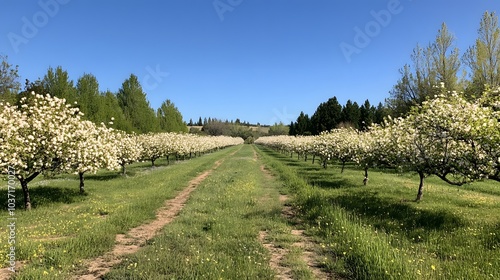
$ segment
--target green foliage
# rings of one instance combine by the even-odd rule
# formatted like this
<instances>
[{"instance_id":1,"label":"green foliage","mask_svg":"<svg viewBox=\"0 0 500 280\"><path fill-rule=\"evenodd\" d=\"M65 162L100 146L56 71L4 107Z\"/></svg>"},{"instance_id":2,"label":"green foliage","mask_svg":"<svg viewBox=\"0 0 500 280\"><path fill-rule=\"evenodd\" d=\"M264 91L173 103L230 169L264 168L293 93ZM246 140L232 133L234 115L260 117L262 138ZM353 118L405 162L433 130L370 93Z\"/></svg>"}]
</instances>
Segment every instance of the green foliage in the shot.
<instances>
[{"instance_id":1,"label":"green foliage","mask_svg":"<svg viewBox=\"0 0 500 280\"><path fill-rule=\"evenodd\" d=\"M141 133L154 132L159 130L158 122L154 111L150 106L145 94L142 89L137 77L131 73L130 77L123 82L122 86L117 94L118 102L125 116L125 119L131 123L135 131Z\"/></svg>"},{"instance_id":2,"label":"green foliage","mask_svg":"<svg viewBox=\"0 0 500 280\"><path fill-rule=\"evenodd\" d=\"M500 29L497 15L493 12L486 11L483 16L480 22L480 26L478 30L478 37L474 45L468 49L464 56L464 62L471 70L470 75L472 79L466 91L470 98L477 98L480 94L486 90L485 85L491 87L496 87L500 85L500 65L499 61L500 57Z\"/></svg>"},{"instance_id":3,"label":"green foliage","mask_svg":"<svg viewBox=\"0 0 500 280\"><path fill-rule=\"evenodd\" d=\"M157 111L157 117L159 122L160 130L166 132L188 132L188 129L186 125L183 121L182 115L174 104L168 99L162 103L160 107Z\"/></svg>"},{"instance_id":4,"label":"green foliage","mask_svg":"<svg viewBox=\"0 0 500 280\"><path fill-rule=\"evenodd\" d=\"M0 55L0 101L8 102L11 104L15 104L17 100L16 101L16 96L20 89L20 84L18 80L19 78L18 70L18 66L14 66L7 61L8 57Z\"/></svg>"},{"instance_id":5,"label":"green foliage","mask_svg":"<svg viewBox=\"0 0 500 280\"><path fill-rule=\"evenodd\" d=\"M337 127L341 120L342 107L339 103L336 97L331 97L327 102L321 103L318 107L316 111L311 118L311 129L312 134L316 135L323 131L330 130Z\"/></svg>"},{"instance_id":6,"label":"green foliage","mask_svg":"<svg viewBox=\"0 0 500 280\"><path fill-rule=\"evenodd\" d=\"M99 84L96 77L91 74L85 74L78 79L76 88L77 100L80 111L84 113L85 119L98 123L100 119L99 112L102 105L99 101L100 101Z\"/></svg>"},{"instance_id":7,"label":"green foliage","mask_svg":"<svg viewBox=\"0 0 500 280\"><path fill-rule=\"evenodd\" d=\"M340 118L342 125L340 126L345 127L349 127L356 128L357 130L358 126L359 122L360 122L361 114L359 106L356 102L352 102L351 100L347 100L346 104L342 109L341 114L341 118Z\"/></svg>"},{"instance_id":8,"label":"green foliage","mask_svg":"<svg viewBox=\"0 0 500 280\"><path fill-rule=\"evenodd\" d=\"M56 97L66 99L67 103L74 103L77 99L76 90L73 81L69 78L69 74L65 69L64 71L60 65L55 70L51 67L49 67L42 81L43 86L46 92ZM43 94L39 92L35 92L38 94Z\"/></svg>"},{"instance_id":9,"label":"green foliage","mask_svg":"<svg viewBox=\"0 0 500 280\"><path fill-rule=\"evenodd\" d=\"M99 95L99 111L97 115L97 123L107 123L112 119L113 123L112 127L116 129L128 132L134 131L134 128L132 124L125 116L123 111L120 106L116 95L109 90Z\"/></svg>"},{"instance_id":10,"label":"green foliage","mask_svg":"<svg viewBox=\"0 0 500 280\"><path fill-rule=\"evenodd\" d=\"M287 126L280 122L281 123L275 123L274 125L270 126L268 133L270 135L288 135L289 133L289 129Z\"/></svg>"}]
</instances>

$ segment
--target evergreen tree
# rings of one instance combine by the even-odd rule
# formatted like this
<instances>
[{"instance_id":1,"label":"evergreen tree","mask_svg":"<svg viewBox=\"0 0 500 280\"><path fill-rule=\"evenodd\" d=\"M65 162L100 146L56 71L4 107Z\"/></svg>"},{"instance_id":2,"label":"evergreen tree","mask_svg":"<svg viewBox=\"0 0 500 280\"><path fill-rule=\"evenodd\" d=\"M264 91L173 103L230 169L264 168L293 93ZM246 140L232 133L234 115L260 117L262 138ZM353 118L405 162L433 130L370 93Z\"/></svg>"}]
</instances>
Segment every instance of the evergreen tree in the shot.
<instances>
[{"instance_id":1,"label":"evergreen tree","mask_svg":"<svg viewBox=\"0 0 500 280\"><path fill-rule=\"evenodd\" d=\"M298 134L296 132L295 129L295 123L292 121L291 121L289 129L289 135L293 136Z\"/></svg>"},{"instance_id":2,"label":"evergreen tree","mask_svg":"<svg viewBox=\"0 0 500 280\"><path fill-rule=\"evenodd\" d=\"M188 129L183 120L182 116L177 107L168 99L162 103L160 107L157 111L157 117L159 121L160 130L167 132L188 132Z\"/></svg>"},{"instance_id":3,"label":"evergreen tree","mask_svg":"<svg viewBox=\"0 0 500 280\"><path fill-rule=\"evenodd\" d=\"M59 66L54 70L50 66L42 81L45 91L53 96L66 99L67 103L73 103L77 100L76 91L74 84L72 80L70 80L69 75L67 71L63 70L61 66Z\"/></svg>"},{"instance_id":4,"label":"evergreen tree","mask_svg":"<svg viewBox=\"0 0 500 280\"><path fill-rule=\"evenodd\" d=\"M134 131L142 133L153 132L159 130L157 119L154 111L150 106L145 94L142 89L137 77L131 73L130 77L123 82L122 86L117 94L119 104L122 109L126 119L133 125Z\"/></svg>"},{"instance_id":5,"label":"evergreen tree","mask_svg":"<svg viewBox=\"0 0 500 280\"><path fill-rule=\"evenodd\" d=\"M203 126L203 124L201 116L200 116L198 121L197 126Z\"/></svg>"},{"instance_id":6,"label":"evergreen tree","mask_svg":"<svg viewBox=\"0 0 500 280\"><path fill-rule=\"evenodd\" d=\"M342 126L347 127L349 127L358 128L358 124L360 119L360 111L359 106L355 101L354 103L350 100L346 101L346 105L342 108L341 117Z\"/></svg>"},{"instance_id":7,"label":"evergreen tree","mask_svg":"<svg viewBox=\"0 0 500 280\"><path fill-rule=\"evenodd\" d=\"M336 97L331 97L327 102L321 103L318 107L316 111L311 118L311 123L312 130L311 132L316 135L324 131L330 130L337 127L340 122L341 116L342 107L339 103Z\"/></svg>"},{"instance_id":8,"label":"evergreen tree","mask_svg":"<svg viewBox=\"0 0 500 280\"><path fill-rule=\"evenodd\" d=\"M300 135L311 135L311 122L309 116L303 112L301 112L294 126L294 128L295 134Z\"/></svg>"},{"instance_id":9,"label":"evergreen tree","mask_svg":"<svg viewBox=\"0 0 500 280\"><path fill-rule=\"evenodd\" d=\"M372 106L371 105L368 98L360 108L360 118L358 124L359 129L364 130L366 130L374 121L376 108Z\"/></svg>"},{"instance_id":10,"label":"evergreen tree","mask_svg":"<svg viewBox=\"0 0 500 280\"><path fill-rule=\"evenodd\" d=\"M120 106L116 95L109 90L100 94L98 101L100 105L98 113L96 119L97 117L96 123L109 123L111 120L113 123L110 127L128 132L134 131L134 128L130 122L126 118Z\"/></svg>"},{"instance_id":11,"label":"evergreen tree","mask_svg":"<svg viewBox=\"0 0 500 280\"><path fill-rule=\"evenodd\" d=\"M90 74L85 74L78 79L76 88L77 100L79 108L83 112L86 119L94 122L98 123L100 119L99 113L101 104L100 101L99 85L97 79L94 75Z\"/></svg>"},{"instance_id":12,"label":"evergreen tree","mask_svg":"<svg viewBox=\"0 0 500 280\"><path fill-rule=\"evenodd\" d=\"M190 119L188 125L189 126L193 126L194 124L193 125L193 121L194 120Z\"/></svg>"},{"instance_id":13,"label":"evergreen tree","mask_svg":"<svg viewBox=\"0 0 500 280\"><path fill-rule=\"evenodd\" d=\"M380 101L374 113L374 122L378 124L379 124L383 123L384 119L385 118L389 115L388 110Z\"/></svg>"}]
</instances>

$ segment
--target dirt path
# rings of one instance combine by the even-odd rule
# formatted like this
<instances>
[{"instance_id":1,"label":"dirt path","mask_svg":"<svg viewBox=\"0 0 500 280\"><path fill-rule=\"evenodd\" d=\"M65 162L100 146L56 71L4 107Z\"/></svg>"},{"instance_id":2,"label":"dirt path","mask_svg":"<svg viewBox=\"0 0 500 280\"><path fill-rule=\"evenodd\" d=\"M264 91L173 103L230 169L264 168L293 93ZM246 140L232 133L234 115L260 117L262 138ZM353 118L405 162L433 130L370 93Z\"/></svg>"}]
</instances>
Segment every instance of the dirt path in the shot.
<instances>
[{"instance_id":1,"label":"dirt path","mask_svg":"<svg viewBox=\"0 0 500 280\"><path fill-rule=\"evenodd\" d=\"M84 261L87 271L82 275L75 276L73 279L89 280L98 279L110 271L113 266L119 264L125 255L137 252L146 242L154 237L162 228L173 220L177 216L184 206L192 191L218 167L222 164L223 160L216 161L213 167L190 181L187 188L181 191L176 197L166 201L164 206L159 209L156 215L156 219L149 223L141 225L132 229L125 234L120 234L116 236L116 244L112 250L104 255L92 260Z\"/></svg>"},{"instance_id":2,"label":"dirt path","mask_svg":"<svg viewBox=\"0 0 500 280\"><path fill-rule=\"evenodd\" d=\"M302 249L303 253L301 257L303 262L306 263L308 267L316 279L334 279L332 276L324 272L319 268L319 264L317 261L318 257L314 249L316 245L309 237L304 234L304 230L291 229L291 234L300 240L292 244L292 246ZM292 269L282 265L283 260L290 250L276 246L267 240L267 232L261 231L259 234L259 240L270 253L271 256L270 263L271 268L275 270L277 279L284 280L288 280L292 279ZM289 221L293 221L295 223L299 223L293 209L287 202L290 198L286 195L280 195L279 199L283 206L281 214L283 218ZM269 179L273 178L273 175L266 169L265 165L261 165L260 169L265 175ZM257 156L254 150L254 157L258 157Z\"/></svg>"}]
</instances>

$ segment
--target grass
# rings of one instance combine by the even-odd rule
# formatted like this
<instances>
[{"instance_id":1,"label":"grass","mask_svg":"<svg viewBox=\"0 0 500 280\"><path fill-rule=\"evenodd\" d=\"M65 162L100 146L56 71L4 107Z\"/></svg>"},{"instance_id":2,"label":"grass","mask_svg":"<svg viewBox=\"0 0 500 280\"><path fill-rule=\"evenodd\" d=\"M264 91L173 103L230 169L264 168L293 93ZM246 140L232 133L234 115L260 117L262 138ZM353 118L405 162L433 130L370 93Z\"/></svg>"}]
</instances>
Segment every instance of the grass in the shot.
<instances>
[{"instance_id":1,"label":"grass","mask_svg":"<svg viewBox=\"0 0 500 280\"><path fill-rule=\"evenodd\" d=\"M16 210L16 259L25 263L20 273L16 275L16 279L65 279L80 267L82 259L96 257L111 249L114 244L115 235L126 231L155 217L155 211L168 199L174 197L176 192L186 187L190 179L199 173L211 167L216 160L226 156L239 148L233 147L221 151L167 166L166 160L159 160L156 168L151 168L149 163L138 163L128 167L128 176L124 177L113 171L103 171L93 175L86 175L86 195L79 195L77 175L60 175L50 179L40 177L30 184L32 198L33 210L27 211L20 209ZM8 267L6 255L9 251L7 227L2 225L0 235L0 263ZM22 205L22 195L19 190L16 194L17 205ZM7 195L0 197L0 203L7 205ZM8 217L7 213L4 209L1 216ZM8 224L6 217L3 223Z\"/></svg>"},{"instance_id":2,"label":"grass","mask_svg":"<svg viewBox=\"0 0 500 280\"><path fill-rule=\"evenodd\" d=\"M423 202L418 203L410 202L416 195L419 179L411 174L399 175L390 170L371 170L369 186L362 186L363 171L353 166L348 166L344 173L340 175L340 166L334 164L325 169L317 164L283 155L264 147L259 147L259 153L287 186L295 193L295 207L300 210L301 217L307 225L307 231L323 246L324 267L341 276L357 279L500 279L500 194L500 190L496 182L482 182L460 187L452 187L434 177L426 179Z\"/></svg>"},{"instance_id":3,"label":"grass","mask_svg":"<svg viewBox=\"0 0 500 280\"><path fill-rule=\"evenodd\" d=\"M246 145L234 155L229 158L204 181L197 187L179 216L163 229L162 233L152 240L149 244L106 275L104 279L274 279L275 273L269 266L269 253L258 240L259 231L267 231L269 239L285 247L290 247L294 240L290 233L291 229L281 216L281 204L278 200L281 183L265 177L260 168L260 162L254 156L252 145ZM301 259L299 254L289 256L286 263L291 266L293 275L302 275L301 279L312 279L311 274Z\"/></svg>"}]
</instances>

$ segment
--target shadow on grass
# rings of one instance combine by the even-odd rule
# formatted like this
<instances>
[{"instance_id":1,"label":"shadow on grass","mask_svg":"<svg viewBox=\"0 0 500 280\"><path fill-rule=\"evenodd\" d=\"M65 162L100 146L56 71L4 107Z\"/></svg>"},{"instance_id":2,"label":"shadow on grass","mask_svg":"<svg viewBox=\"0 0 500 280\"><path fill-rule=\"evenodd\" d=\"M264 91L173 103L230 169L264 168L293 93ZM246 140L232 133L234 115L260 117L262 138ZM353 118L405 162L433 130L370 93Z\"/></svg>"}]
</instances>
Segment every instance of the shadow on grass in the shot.
<instances>
[{"instance_id":1,"label":"shadow on grass","mask_svg":"<svg viewBox=\"0 0 500 280\"><path fill-rule=\"evenodd\" d=\"M362 217L367 219L375 228L381 229L387 232L402 232L410 238L420 239L417 238L422 231L427 231L431 230L438 231L450 231L466 225L464 220L448 211L440 210L416 209L413 202L396 202L391 198L385 198L378 196L378 192L366 190L352 194L345 194L329 199L332 203L336 204L345 209L353 212Z\"/></svg>"},{"instance_id":2,"label":"shadow on grass","mask_svg":"<svg viewBox=\"0 0 500 280\"><path fill-rule=\"evenodd\" d=\"M85 176L85 180L106 181L112 180L114 179L123 177L123 175L122 174L118 172L114 172L115 173L92 174L89 174Z\"/></svg>"},{"instance_id":3,"label":"shadow on grass","mask_svg":"<svg viewBox=\"0 0 500 280\"><path fill-rule=\"evenodd\" d=\"M86 194L80 194L78 186L73 187L75 188L65 187L39 186L31 188L29 189L30 195L32 208L36 208L40 206L47 206L54 203L62 203L69 204L85 200ZM17 188L16 193L16 208L20 209L24 209L24 198L21 190ZM4 205L6 210L8 204L7 200L7 196L0 196L0 205Z\"/></svg>"}]
</instances>

